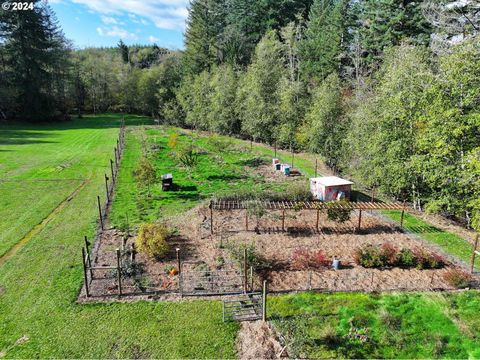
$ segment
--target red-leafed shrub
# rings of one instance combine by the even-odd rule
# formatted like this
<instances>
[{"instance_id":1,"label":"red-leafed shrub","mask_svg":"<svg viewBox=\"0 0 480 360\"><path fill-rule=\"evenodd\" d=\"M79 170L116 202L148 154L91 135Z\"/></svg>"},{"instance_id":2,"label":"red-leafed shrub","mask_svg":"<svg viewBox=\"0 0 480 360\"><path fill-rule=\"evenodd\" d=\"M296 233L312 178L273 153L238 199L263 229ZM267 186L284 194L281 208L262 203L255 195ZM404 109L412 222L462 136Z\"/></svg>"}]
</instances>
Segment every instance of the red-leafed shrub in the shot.
<instances>
[{"instance_id":1,"label":"red-leafed shrub","mask_svg":"<svg viewBox=\"0 0 480 360\"><path fill-rule=\"evenodd\" d=\"M453 268L446 271L443 277L444 277L445 281L452 286L458 289L470 287L473 281L473 277L468 273L462 270L454 268Z\"/></svg>"},{"instance_id":2,"label":"red-leafed shrub","mask_svg":"<svg viewBox=\"0 0 480 360\"><path fill-rule=\"evenodd\" d=\"M432 253L430 253L423 249L419 248L415 248L413 252L415 256L416 260L416 265L417 269L436 269L441 268L445 265L446 261L439 255Z\"/></svg>"},{"instance_id":3,"label":"red-leafed shrub","mask_svg":"<svg viewBox=\"0 0 480 360\"><path fill-rule=\"evenodd\" d=\"M398 251L391 243L384 243L381 248L381 253L387 265L391 266L395 265L397 261Z\"/></svg>"},{"instance_id":4,"label":"red-leafed shrub","mask_svg":"<svg viewBox=\"0 0 480 360\"><path fill-rule=\"evenodd\" d=\"M320 250L314 252L310 252L310 251L304 248L298 248L294 250L292 256L291 265L292 269L297 270L318 269L323 267L328 266L328 260L324 253Z\"/></svg>"}]
</instances>

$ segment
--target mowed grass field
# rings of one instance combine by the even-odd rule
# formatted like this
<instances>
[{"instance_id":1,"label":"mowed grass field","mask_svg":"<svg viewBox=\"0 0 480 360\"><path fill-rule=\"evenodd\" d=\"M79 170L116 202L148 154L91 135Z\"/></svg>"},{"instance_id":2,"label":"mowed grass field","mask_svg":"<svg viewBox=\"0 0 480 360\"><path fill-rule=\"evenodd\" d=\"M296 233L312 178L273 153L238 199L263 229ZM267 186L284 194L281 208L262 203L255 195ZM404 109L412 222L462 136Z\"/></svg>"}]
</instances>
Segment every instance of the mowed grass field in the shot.
<instances>
[{"instance_id":1,"label":"mowed grass field","mask_svg":"<svg viewBox=\"0 0 480 360\"><path fill-rule=\"evenodd\" d=\"M82 281L82 271L79 258L83 235L93 236L97 218L96 195L104 193L104 173L109 171L109 163L119 131L120 116L104 115L58 124L37 126L29 125L0 125L1 227L3 254L23 238L28 231L46 217L86 180L85 185L50 220L38 233L0 267L0 358L107 358L118 357L193 358L234 357L237 324L223 324L220 302L159 303L139 302L131 304L114 303L91 305L75 304ZM127 126L150 123L149 118L127 117Z\"/></svg>"}]
</instances>

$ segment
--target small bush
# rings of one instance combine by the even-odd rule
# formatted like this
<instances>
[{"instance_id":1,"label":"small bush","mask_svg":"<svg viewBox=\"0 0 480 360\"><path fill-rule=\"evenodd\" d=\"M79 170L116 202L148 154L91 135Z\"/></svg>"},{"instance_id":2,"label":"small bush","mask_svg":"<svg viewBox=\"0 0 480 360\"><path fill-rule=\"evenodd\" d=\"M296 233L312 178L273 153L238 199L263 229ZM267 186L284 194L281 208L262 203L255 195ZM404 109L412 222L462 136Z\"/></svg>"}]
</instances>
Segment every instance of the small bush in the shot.
<instances>
[{"instance_id":1,"label":"small bush","mask_svg":"<svg viewBox=\"0 0 480 360\"><path fill-rule=\"evenodd\" d=\"M136 277L143 274L145 270L143 264L138 263L134 261L126 260L128 261L123 261L120 269L122 276L129 277Z\"/></svg>"},{"instance_id":2,"label":"small bush","mask_svg":"<svg viewBox=\"0 0 480 360\"><path fill-rule=\"evenodd\" d=\"M355 255L355 259L356 263L366 268L372 268L383 267L387 265L387 260L386 256L382 252L381 247L374 246L369 244L357 249Z\"/></svg>"},{"instance_id":3,"label":"small bush","mask_svg":"<svg viewBox=\"0 0 480 360\"><path fill-rule=\"evenodd\" d=\"M170 234L169 230L165 225L161 224L144 224L139 227L139 231L136 240L136 246L139 252L143 253L150 257L154 258L158 260L164 258L169 250L169 244L167 243L167 239Z\"/></svg>"},{"instance_id":4,"label":"small bush","mask_svg":"<svg viewBox=\"0 0 480 360\"><path fill-rule=\"evenodd\" d=\"M401 249L397 256L397 265L408 268L416 266L416 258L414 254L410 249L404 248L405 249Z\"/></svg>"},{"instance_id":5,"label":"small bush","mask_svg":"<svg viewBox=\"0 0 480 360\"><path fill-rule=\"evenodd\" d=\"M168 136L167 146L171 149L172 149L176 148L178 141L179 134L177 133L173 133Z\"/></svg>"},{"instance_id":6,"label":"small bush","mask_svg":"<svg viewBox=\"0 0 480 360\"><path fill-rule=\"evenodd\" d=\"M199 160L198 152L191 146L188 146L181 149L178 154L177 157L181 165L189 169L193 168L198 164Z\"/></svg>"},{"instance_id":7,"label":"small bush","mask_svg":"<svg viewBox=\"0 0 480 360\"><path fill-rule=\"evenodd\" d=\"M142 185L147 186L150 190L150 187L155 181L157 177L156 175L156 171L153 164L148 158L144 157L142 157L139 162L138 166L135 172L135 175L137 179Z\"/></svg>"},{"instance_id":8,"label":"small bush","mask_svg":"<svg viewBox=\"0 0 480 360\"><path fill-rule=\"evenodd\" d=\"M291 264L292 269L296 270L319 269L323 267L328 266L329 262L327 258L321 250L311 253L307 249L303 248L298 248L294 250L292 255Z\"/></svg>"},{"instance_id":9,"label":"small bush","mask_svg":"<svg viewBox=\"0 0 480 360\"><path fill-rule=\"evenodd\" d=\"M350 220L351 216L351 210L347 209L334 208L333 206L339 204L346 203L346 201L334 201L336 202L331 202L327 205L332 205L332 207L328 208L327 211L327 216L329 220L335 221L341 223L343 223Z\"/></svg>"},{"instance_id":10,"label":"small bush","mask_svg":"<svg viewBox=\"0 0 480 360\"><path fill-rule=\"evenodd\" d=\"M385 259L386 263L390 266L394 266L397 262L398 250L390 243L384 243L381 248L381 251L382 255Z\"/></svg>"},{"instance_id":11,"label":"small bush","mask_svg":"<svg viewBox=\"0 0 480 360\"><path fill-rule=\"evenodd\" d=\"M247 249L247 262L248 266L252 266L256 270L263 270L271 268L272 265L270 261L260 254L257 251L254 244L246 245L245 244L239 245L232 243L226 245L226 248L229 252L232 258L243 266L244 256L244 250Z\"/></svg>"},{"instance_id":12,"label":"small bush","mask_svg":"<svg viewBox=\"0 0 480 360\"><path fill-rule=\"evenodd\" d=\"M445 281L450 285L458 289L466 288L471 286L473 281L473 277L468 273L462 270L456 268L452 268L445 272L444 276L443 276Z\"/></svg>"},{"instance_id":13,"label":"small bush","mask_svg":"<svg viewBox=\"0 0 480 360\"><path fill-rule=\"evenodd\" d=\"M445 264L445 260L440 256L436 254L429 253L423 249L419 248L414 249L414 253L416 260L416 267L421 270L424 269L437 269L443 267Z\"/></svg>"}]
</instances>

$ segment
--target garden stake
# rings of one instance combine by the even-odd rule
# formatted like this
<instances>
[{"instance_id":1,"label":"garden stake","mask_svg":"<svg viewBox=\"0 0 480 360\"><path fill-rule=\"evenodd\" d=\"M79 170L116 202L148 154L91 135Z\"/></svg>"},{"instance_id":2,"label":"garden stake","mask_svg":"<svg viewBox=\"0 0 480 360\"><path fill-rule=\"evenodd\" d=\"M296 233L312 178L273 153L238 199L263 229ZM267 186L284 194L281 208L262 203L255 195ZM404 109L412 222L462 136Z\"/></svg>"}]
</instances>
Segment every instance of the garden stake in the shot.
<instances>
[{"instance_id":1,"label":"garden stake","mask_svg":"<svg viewBox=\"0 0 480 360\"><path fill-rule=\"evenodd\" d=\"M316 225L316 229L318 233L319 230L319 222L320 210L317 210Z\"/></svg>"},{"instance_id":2,"label":"garden stake","mask_svg":"<svg viewBox=\"0 0 480 360\"><path fill-rule=\"evenodd\" d=\"M180 248L176 248L176 255L178 270L178 274L180 277L181 271L181 267L180 252Z\"/></svg>"},{"instance_id":3,"label":"garden stake","mask_svg":"<svg viewBox=\"0 0 480 360\"><path fill-rule=\"evenodd\" d=\"M250 280L251 282L250 287L250 291L253 292L254 286L253 272L253 268L251 265L250 270Z\"/></svg>"},{"instance_id":4,"label":"garden stake","mask_svg":"<svg viewBox=\"0 0 480 360\"><path fill-rule=\"evenodd\" d=\"M244 252L244 270L243 268L244 276L244 292L246 295L247 291L247 286L248 282L247 275L247 250L245 247Z\"/></svg>"},{"instance_id":5,"label":"garden stake","mask_svg":"<svg viewBox=\"0 0 480 360\"><path fill-rule=\"evenodd\" d=\"M359 213L358 222L357 231L358 232L359 232L361 228L361 221L362 215L362 211L360 208Z\"/></svg>"},{"instance_id":6,"label":"garden stake","mask_svg":"<svg viewBox=\"0 0 480 360\"><path fill-rule=\"evenodd\" d=\"M211 234L212 236L214 232L213 227L213 203L214 202L210 201L210 222L211 230Z\"/></svg>"},{"instance_id":7,"label":"garden stake","mask_svg":"<svg viewBox=\"0 0 480 360\"><path fill-rule=\"evenodd\" d=\"M246 231L248 231L248 210L244 210L246 211L245 214L245 223Z\"/></svg>"},{"instance_id":8,"label":"garden stake","mask_svg":"<svg viewBox=\"0 0 480 360\"><path fill-rule=\"evenodd\" d=\"M285 231L285 208L283 208L282 215L282 231Z\"/></svg>"},{"instance_id":9,"label":"garden stake","mask_svg":"<svg viewBox=\"0 0 480 360\"><path fill-rule=\"evenodd\" d=\"M91 279L93 279L93 273L91 260L89 247L89 243L86 235L84 238L86 251L87 255L88 264L90 273Z\"/></svg>"}]
</instances>

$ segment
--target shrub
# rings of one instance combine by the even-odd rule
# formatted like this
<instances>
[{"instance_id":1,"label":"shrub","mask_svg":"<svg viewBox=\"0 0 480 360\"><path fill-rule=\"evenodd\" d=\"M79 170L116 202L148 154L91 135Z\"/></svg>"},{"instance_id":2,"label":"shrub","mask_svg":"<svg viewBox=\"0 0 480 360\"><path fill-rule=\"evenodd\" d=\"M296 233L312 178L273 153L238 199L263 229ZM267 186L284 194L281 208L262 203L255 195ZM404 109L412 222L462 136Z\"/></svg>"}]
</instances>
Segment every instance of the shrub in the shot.
<instances>
[{"instance_id":1,"label":"shrub","mask_svg":"<svg viewBox=\"0 0 480 360\"><path fill-rule=\"evenodd\" d=\"M248 266L252 266L256 270L262 270L266 269L271 268L272 265L270 261L260 254L257 251L254 244L247 245L243 244L239 245L232 243L226 245L226 248L229 252L232 258L243 266L244 258L244 254L245 248L247 251L247 262Z\"/></svg>"},{"instance_id":2,"label":"shrub","mask_svg":"<svg viewBox=\"0 0 480 360\"><path fill-rule=\"evenodd\" d=\"M416 258L414 254L410 249L404 248L402 249L401 249L397 256L397 265L408 268L410 267L414 267L416 264Z\"/></svg>"},{"instance_id":3,"label":"shrub","mask_svg":"<svg viewBox=\"0 0 480 360\"><path fill-rule=\"evenodd\" d=\"M143 264L138 263L134 261L126 260L128 261L123 261L120 269L122 276L129 277L136 277L143 274L145 270Z\"/></svg>"},{"instance_id":4,"label":"shrub","mask_svg":"<svg viewBox=\"0 0 480 360\"><path fill-rule=\"evenodd\" d=\"M142 157L135 172L138 181L143 185L148 187L149 194L150 192L150 186L155 182L156 178L156 172L154 166L151 161L147 158L146 157Z\"/></svg>"},{"instance_id":5,"label":"shrub","mask_svg":"<svg viewBox=\"0 0 480 360\"><path fill-rule=\"evenodd\" d=\"M347 209L343 209L331 207L330 206L327 210L327 216L329 220L335 221L341 223L343 223L350 220L351 216L351 210ZM330 205L334 206L338 204L344 204L347 202L345 201L334 201L336 202L331 202L327 204Z\"/></svg>"},{"instance_id":6,"label":"shrub","mask_svg":"<svg viewBox=\"0 0 480 360\"><path fill-rule=\"evenodd\" d=\"M366 268L371 268L382 267L387 265L387 261L386 257L382 253L381 248L369 244L357 249L355 255L355 259L356 263Z\"/></svg>"},{"instance_id":7,"label":"shrub","mask_svg":"<svg viewBox=\"0 0 480 360\"><path fill-rule=\"evenodd\" d=\"M136 240L136 246L139 252L141 252L152 258L159 259L163 258L167 254L169 250L169 246L167 242L167 239L170 234L169 230L165 225L161 224L143 224L139 227L139 231Z\"/></svg>"},{"instance_id":8,"label":"shrub","mask_svg":"<svg viewBox=\"0 0 480 360\"><path fill-rule=\"evenodd\" d=\"M389 266L393 266L396 265L397 261L398 251L391 243L384 243L381 248L381 252L383 257L385 258L386 262Z\"/></svg>"},{"instance_id":9,"label":"shrub","mask_svg":"<svg viewBox=\"0 0 480 360\"><path fill-rule=\"evenodd\" d=\"M445 272L444 277L445 281L452 286L458 289L470 287L473 281L473 280L472 276L468 273L462 270L456 268L452 268Z\"/></svg>"},{"instance_id":10,"label":"shrub","mask_svg":"<svg viewBox=\"0 0 480 360\"><path fill-rule=\"evenodd\" d=\"M190 169L194 167L198 164L199 160L198 153L192 146L189 146L182 148L179 152L177 156L178 160L182 166L186 167L186 168Z\"/></svg>"},{"instance_id":11,"label":"shrub","mask_svg":"<svg viewBox=\"0 0 480 360\"><path fill-rule=\"evenodd\" d=\"M440 256L436 254L432 254L420 248L415 248L414 253L416 260L416 267L421 270L424 269L437 269L443 267L445 264L445 260Z\"/></svg>"},{"instance_id":12,"label":"shrub","mask_svg":"<svg viewBox=\"0 0 480 360\"><path fill-rule=\"evenodd\" d=\"M167 146L171 149L173 149L177 146L179 134L177 133L173 133L168 136Z\"/></svg>"},{"instance_id":13,"label":"shrub","mask_svg":"<svg viewBox=\"0 0 480 360\"><path fill-rule=\"evenodd\" d=\"M314 269L319 269L323 267L328 266L329 262L327 258L321 250L311 253L307 249L303 248L298 248L294 250L292 255L291 264L292 269L297 270L305 270L313 268Z\"/></svg>"}]
</instances>

